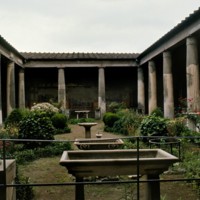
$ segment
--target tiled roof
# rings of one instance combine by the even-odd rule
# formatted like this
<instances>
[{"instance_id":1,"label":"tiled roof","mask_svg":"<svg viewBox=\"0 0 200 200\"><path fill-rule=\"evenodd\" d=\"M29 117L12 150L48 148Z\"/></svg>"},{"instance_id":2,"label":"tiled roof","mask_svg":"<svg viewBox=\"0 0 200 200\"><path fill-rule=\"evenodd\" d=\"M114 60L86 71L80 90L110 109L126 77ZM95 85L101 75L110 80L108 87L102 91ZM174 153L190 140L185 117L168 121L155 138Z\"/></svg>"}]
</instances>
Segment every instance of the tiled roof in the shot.
<instances>
[{"instance_id":1,"label":"tiled roof","mask_svg":"<svg viewBox=\"0 0 200 200\"><path fill-rule=\"evenodd\" d=\"M18 56L23 59L23 57L12 45L8 42L0 35L0 44L3 46L5 46L3 47L13 52Z\"/></svg>"},{"instance_id":2,"label":"tiled roof","mask_svg":"<svg viewBox=\"0 0 200 200\"><path fill-rule=\"evenodd\" d=\"M28 60L41 60L39 59L46 60L44 59L49 60L78 60L76 59L83 60L109 60L116 59L114 60L121 59L134 59L140 54L128 53L45 53L25 52L21 52L22 55Z\"/></svg>"}]
</instances>

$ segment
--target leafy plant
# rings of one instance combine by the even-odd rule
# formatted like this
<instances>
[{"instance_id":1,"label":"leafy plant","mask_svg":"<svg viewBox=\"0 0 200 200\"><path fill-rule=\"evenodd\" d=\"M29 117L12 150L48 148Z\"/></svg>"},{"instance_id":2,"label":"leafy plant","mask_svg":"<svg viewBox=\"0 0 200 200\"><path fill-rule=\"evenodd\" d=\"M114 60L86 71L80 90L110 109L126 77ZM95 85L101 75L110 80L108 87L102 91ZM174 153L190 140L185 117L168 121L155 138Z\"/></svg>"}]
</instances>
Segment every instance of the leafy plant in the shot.
<instances>
[{"instance_id":1,"label":"leafy plant","mask_svg":"<svg viewBox=\"0 0 200 200\"><path fill-rule=\"evenodd\" d=\"M109 112L115 113L122 109L124 109L126 107L124 103L112 102L108 105L108 108Z\"/></svg>"},{"instance_id":2,"label":"leafy plant","mask_svg":"<svg viewBox=\"0 0 200 200\"><path fill-rule=\"evenodd\" d=\"M106 126L111 128L111 126L112 128L114 124L118 119L119 121L119 117L116 113L108 112L106 113L105 113L103 117L103 121L105 125Z\"/></svg>"},{"instance_id":3,"label":"leafy plant","mask_svg":"<svg viewBox=\"0 0 200 200\"><path fill-rule=\"evenodd\" d=\"M158 107L154 109L150 114L151 115L153 115L157 117L162 117L163 119L164 115L164 114L161 108Z\"/></svg>"},{"instance_id":4,"label":"leafy plant","mask_svg":"<svg viewBox=\"0 0 200 200\"><path fill-rule=\"evenodd\" d=\"M128 109L120 112L117 114L121 117L114 123L113 127L113 131L119 133L126 135L136 135L139 127L143 118L143 116L142 115L137 113L132 110L128 110Z\"/></svg>"},{"instance_id":5,"label":"leafy plant","mask_svg":"<svg viewBox=\"0 0 200 200\"><path fill-rule=\"evenodd\" d=\"M166 136L167 134L167 119L160 117L158 117L154 115L150 115L145 117L144 118L141 123L140 130L141 135L144 136Z\"/></svg>"},{"instance_id":6,"label":"leafy plant","mask_svg":"<svg viewBox=\"0 0 200 200\"><path fill-rule=\"evenodd\" d=\"M61 113L56 113L52 116L51 120L53 125L56 129L64 129L67 125L67 116Z\"/></svg>"},{"instance_id":7,"label":"leafy plant","mask_svg":"<svg viewBox=\"0 0 200 200\"><path fill-rule=\"evenodd\" d=\"M19 138L22 139L33 139L48 140L52 140L54 139L55 129L52 124L51 119L48 117L47 117L45 112L37 111L32 111L31 113L20 122L19 129ZM25 142L24 144L26 148L34 148L39 146L43 146L47 145L47 142Z\"/></svg>"},{"instance_id":8,"label":"leafy plant","mask_svg":"<svg viewBox=\"0 0 200 200\"><path fill-rule=\"evenodd\" d=\"M186 125L186 124L185 120L186 121L185 117L180 117L173 119L169 119L167 122L166 120L167 130L169 134L169 136L179 136L188 129Z\"/></svg>"},{"instance_id":9,"label":"leafy plant","mask_svg":"<svg viewBox=\"0 0 200 200\"><path fill-rule=\"evenodd\" d=\"M54 114L59 112L59 109L52 105L52 104L45 102L44 103L40 103L36 104L35 105L31 107L31 111L41 111L45 113L48 117L52 117Z\"/></svg>"},{"instance_id":10,"label":"leafy plant","mask_svg":"<svg viewBox=\"0 0 200 200\"><path fill-rule=\"evenodd\" d=\"M76 124L86 122L95 122L95 119L93 118L80 118L78 119L69 119L68 123L71 124Z\"/></svg>"},{"instance_id":11,"label":"leafy plant","mask_svg":"<svg viewBox=\"0 0 200 200\"><path fill-rule=\"evenodd\" d=\"M16 199L19 200L30 200L34 199L34 196L33 187L29 185L26 186L16 187ZM29 177L24 177L26 176L19 175L18 170L18 169L17 167L16 174L15 183L18 184L30 184L30 180Z\"/></svg>"},{"instance_id":12,"label":"leafy plant","mask_svg":"<svg viewBox=\"0 0 200 200\"><path fill-rule=\"evenodd\" d=\"M20 122L30 111L27 109L25 109L17 108L13 110L8 116L5 121L5 128L9 127L7 126L11 126L13 125L18 126L18 125Z\"/></svg>"}]
</instances>

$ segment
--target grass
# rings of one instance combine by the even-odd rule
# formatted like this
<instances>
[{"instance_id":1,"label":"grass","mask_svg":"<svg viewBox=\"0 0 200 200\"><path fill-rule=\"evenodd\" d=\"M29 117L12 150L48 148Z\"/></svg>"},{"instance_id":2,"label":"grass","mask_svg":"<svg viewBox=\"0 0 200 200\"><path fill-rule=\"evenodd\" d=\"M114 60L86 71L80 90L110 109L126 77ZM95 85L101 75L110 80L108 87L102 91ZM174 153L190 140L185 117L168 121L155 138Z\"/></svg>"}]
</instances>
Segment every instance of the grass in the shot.
<instances>
[{"instance_id":1,"label":"grass","mask_svg":"<svg viewBox=\"0 0 200 200\"><path fill-rule=\"evenodd\" d=\"M25 165L19 165L19 173L27 177L30 177L30 183L58 183L73 182L75 181L74 177L70 175L65 167L59 165L59 161L61 156L60 154L59 156L47 158L41 158ZM110 199L115 200L136 200L136 184L106 184L104 185L85 185L85 200L106 200ZM161 183L161 197L166 200L179 200L177 199L186 200L195 200L199 199L191 185L184 182L167 182L165 183ZM39 187L34 187L35 200L75 200L75 186L49 186ZM58 139L72 139L80 132L81 128L77 125L78 130L75 130L73 125L74 132L70 134L63 134L55 137ZM183 175L165 174L161 176L161 179L168 179L183 178ZM140 194L142 197L144 194L144 184L140 184L141 189Z\"/></svg>"},{"instance_id":2,"label":"grass","mask_svg":"<svg viewBox=\"0 0 200 200\"><path fill-rule=\"evenodd\" d=\"M19 166L19 173L27 177L30 177L30 183L56 183L73 182L75 181L74 177L70 175L65 167L59 165L60 156L55 157L47 158L42 158L34 161L28 164ZM106 200L110 199L115 200L131 200L136 199L136 184L107 184L103 185L85 185L85 200ZM41 187L35 186L34 188L35 200L75 200L75 186L45 186ZM175 200L180 199L185 200L189 199L194 200L198 199L196 195L191 186L183 182L172 182L168 183L161 183L161 193L162 197L166 200ZM180 176L166 175L162 175L161 178L166 179L180 178ZM144 185L141 184L141 190L140 192L143 197Z\"/></svg>"}]
</instances>

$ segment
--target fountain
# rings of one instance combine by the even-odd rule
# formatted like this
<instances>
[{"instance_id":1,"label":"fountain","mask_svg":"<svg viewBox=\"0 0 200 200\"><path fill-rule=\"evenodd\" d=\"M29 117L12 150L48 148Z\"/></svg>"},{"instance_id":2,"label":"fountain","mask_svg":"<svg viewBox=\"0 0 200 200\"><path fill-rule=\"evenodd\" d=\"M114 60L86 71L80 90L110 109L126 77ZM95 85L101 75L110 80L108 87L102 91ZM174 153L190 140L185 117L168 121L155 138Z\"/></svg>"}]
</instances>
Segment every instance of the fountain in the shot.
<instances>
[{"instance_id":1,"label":"fountain","mask_svg":"<svg viewBox=\"0 0 200 200\"><path fill-rule=\"evenodd\" d=\"M96 139L75 139L75 141L74 143L79 149L84 150L96 150L115 149L119 149L125 143L120 139L103 138L100 138Z\"/></svg>"},{"instance_id":2,"label":"fountain","mask_svg":"<svg viewBox=\"0 0 200 200\"><path fill-rule=\"evenodd\" d=\"M168 170L169 166L178 161L178 158L160 149L141 149L138 151L135 149L128 150L122 149L117 150L97 150L79 151L81 150L73 151L64 151L60 160L60 165L65 166L67 169L69 174L71 174L76 177L76 182L82 182L84 177L93 176L104 176L127 175L135 175L133 174L142 175L146 175L148 179L154 179L159 180L159 174L163 173L164 171ZM158 181L152 181L151 184L147 184L147 200L160 200L160 186ZM81 183L76 186L76 200L84 200L84 187ZM139 168L139 174L137 173Z\"/></svg>"}]
</instances>

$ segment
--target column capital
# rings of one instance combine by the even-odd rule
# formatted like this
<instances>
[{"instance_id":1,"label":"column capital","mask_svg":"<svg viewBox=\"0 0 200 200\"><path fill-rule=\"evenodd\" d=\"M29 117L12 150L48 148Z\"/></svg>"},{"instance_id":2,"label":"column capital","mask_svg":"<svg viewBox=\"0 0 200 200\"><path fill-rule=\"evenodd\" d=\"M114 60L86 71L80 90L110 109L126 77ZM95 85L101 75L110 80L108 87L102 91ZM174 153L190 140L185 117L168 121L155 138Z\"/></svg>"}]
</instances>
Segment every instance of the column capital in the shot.
<instances>
[{"instance_id":1,"label":"column capital","mask_svg":"<svg viewBox=\"0 0 200 200\"><path fill-rule=\"evenodd\" d=\"M104 65L99 65L98 68L101 69L101 68L104 69L107 67Z\"/></svg>"},{"instance_id":2,"label":"column capital","mask_svg":"<svg viewBox=\"0 0 200 200\"><path fill-rule=\"evenodd\" d=\"M171 57L171 52L167 50L168 51L164 51L163 54L163 58L167 57L165 58L170 57Z\"/></svg>"},{"instance_id":3,"label":"column capital","mask_svg":"<svg viewBox=\"0 0 200 200\"><path fill-rule=\"evenodd\" d=\"M190 37L187 37L186 41L186 45L196 45L197 43L196 37L192 36L188 36Z\"/></svg>"}]
</instances>

